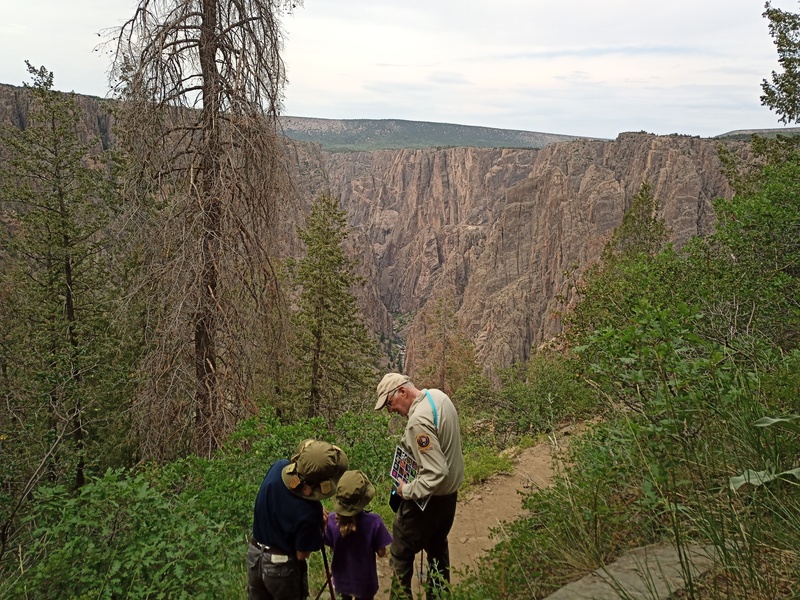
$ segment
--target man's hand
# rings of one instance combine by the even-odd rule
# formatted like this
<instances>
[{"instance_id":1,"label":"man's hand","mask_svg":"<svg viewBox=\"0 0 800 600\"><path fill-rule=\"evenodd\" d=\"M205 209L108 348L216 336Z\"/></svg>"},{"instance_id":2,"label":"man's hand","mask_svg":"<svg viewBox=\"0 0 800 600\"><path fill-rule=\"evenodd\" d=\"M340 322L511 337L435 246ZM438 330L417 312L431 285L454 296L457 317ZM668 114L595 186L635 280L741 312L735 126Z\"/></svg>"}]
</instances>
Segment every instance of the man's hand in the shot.
<instances>
[{"instance_id":1,"label":"man's hand","mask_svg":"<svg viewBox=\"0 0 800 600\"><path fill-rule=\"evenodd\" d=\"M404 498L403 493L402 491L404 486L404 482L403 481L399 481L398 483L396 492L400 498Z\"/></svg>"}]
</instances>

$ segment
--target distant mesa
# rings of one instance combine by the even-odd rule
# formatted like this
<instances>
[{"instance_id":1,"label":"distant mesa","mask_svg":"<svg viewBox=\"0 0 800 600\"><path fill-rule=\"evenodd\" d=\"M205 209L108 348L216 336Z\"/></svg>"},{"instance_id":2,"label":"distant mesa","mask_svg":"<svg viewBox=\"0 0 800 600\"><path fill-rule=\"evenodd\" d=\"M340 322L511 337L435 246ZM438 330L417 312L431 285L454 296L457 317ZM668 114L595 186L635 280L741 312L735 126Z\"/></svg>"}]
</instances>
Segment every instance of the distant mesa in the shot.
<instances>
[{"instance_id":1,"label":"distant mesa","mask_svg":"<svg viewBox=\"0 0 800 600\"><path fill-rule=\"evenodd\" d=\"M280 120L285 136L294 140L319 143L323 149L333 151L367 151L393 149L411 149L456 147L541 149L550 144L581 139L598 139L588 137L442 123L393 119L328 119L288 116L282 116Z\"/></svg>"},{"instance_id":2,"label":"distant mesa","mask_svg":"<svg viewBox=\"0 0 800 600\"><path fill-rule=\"evenodd\" d=\"M455 147L541 149L554 143L583 140L611 141L611 139L464 125L395 119L330 119L290 116L280 116L280 122L286 137L298 141L318 143L326 151L368 151L398 149L446 148ZM779 135L800 135L800 127L768 129L741 129L714 136L714 139L748 139L754 134L773 138Z\"/></svg>"},{"instance_id":3,"label":"distant mesa","mask_svg":"<svg viewBox=\"0 0 800 600\"><path fill-rule=\"evenodd\" d=\"M602 138L444 123L395 119L330 119L281 115L280 122L284 135L293 140L316 143L324 150L334 152L442 148L482 148L541 149L555 143L579 140L613 141L607 138ZM27 90L22 87L0 83L0 121L22 126L27 109ZM713 139L746 140L755 134L765 137L800 135L800 127L764 129L740 129L717 135ZM101 117L106 128L112 120L102 98L77 94L79 104L90 120Z\"/></svg>"},{"instance_id":4,"label":"distant mesa","mask_svg":"<svg viewBox=\"0 0 800 600\"><path fill-rule=\"evenodd\" d=\"M754 135L758 135L762 137L771 138L777 137L778 135L790 137L800 135L800 127L787 127L783 128L763 129L747 129L735 130L715 136L716 139L748 139Z\"/></svg>"}]
</instances>

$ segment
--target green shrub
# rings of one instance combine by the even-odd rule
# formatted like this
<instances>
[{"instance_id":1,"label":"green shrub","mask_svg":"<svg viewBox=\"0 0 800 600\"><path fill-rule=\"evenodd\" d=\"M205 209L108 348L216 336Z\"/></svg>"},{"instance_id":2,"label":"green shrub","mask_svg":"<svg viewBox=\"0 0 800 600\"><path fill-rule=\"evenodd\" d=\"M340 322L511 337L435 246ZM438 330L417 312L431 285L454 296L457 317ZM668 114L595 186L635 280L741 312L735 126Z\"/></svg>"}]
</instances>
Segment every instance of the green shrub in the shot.
<instances>
[{"instance_id":1,"label":"green shrub","mask_svg":"<svg viewBox=\"0 0 800 600\"><path fill-rule=\"evenodd\" d=\"M224 535L224 524L216 521L196 501L186 497L169 495L153 486L148 472L131 476L123 471L109 471L104 476L83 487L77 495L71 495L62 487L40 489L37 494L36 509L29 519L35 525L24 556L24 571L4 585L4 593L12 597L58 598L76 597L97 598L210 598L229 597L243 582L242 555L244 548L241 537L231 539Z\"/></svg>"},{"instance_id":2,"label":"green shrub","mask_svg":"<svg viewBox=\"0 0 800 600\"><path fill-rule=\"evenodd\" d=\"M527 362L517 364L501 372L502 387L499 392L496 411L497 429L506 434L506 441L519 436L554 430L561 422L582 418L597 410L597 395L577 374L577 363L558 353L544 351L534 354Z\"/></svg>"},{"instance_id":3,"label":"green shrub","mask_svg":"<svg viewBox=\"0 0 800 600\"><path fill-rule=\"evenodd\" d=\"M269 411L244 422L213 459L191 457L133 472L114 470L88 482L75 495L62 487L41 487L37 492L33 511L28 517L16 551L20 562L0 579L1 597L74 598L242 598L246 584L244 559L252 525L253 501L266 470L279 458L289 458L303 439L314 437L333 441L322 418L283 424ZM385 434L386 415L343 416L339 443L349 454L352 468L362 468L370 474L383 496L388 471L390 441ZM386 472L381 478L380 459Z\"/></svg>"},{"instance_id":4,"label":"green shrub","mask_svg":"<svg viewBox=\"0 0 800 600\"><path fill-rule=\"evenodd\" d=\"M492 447L481 445L467 445L464 449L465 475L464 484L466 486L477 484L485 481L494 475L500 473L510 473L513 468L513 461L506 455L501 455Z\"/></svg>"}]
</instances>

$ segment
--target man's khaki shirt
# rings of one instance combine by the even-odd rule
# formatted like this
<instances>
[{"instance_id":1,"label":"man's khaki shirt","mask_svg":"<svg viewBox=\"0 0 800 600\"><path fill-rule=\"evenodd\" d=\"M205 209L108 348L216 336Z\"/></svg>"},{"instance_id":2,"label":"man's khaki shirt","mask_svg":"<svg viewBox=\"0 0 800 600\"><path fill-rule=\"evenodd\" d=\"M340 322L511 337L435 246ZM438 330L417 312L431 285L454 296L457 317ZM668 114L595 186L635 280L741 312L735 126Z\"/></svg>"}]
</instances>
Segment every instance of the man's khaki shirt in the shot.
<instances>
[{"instance_id":1,"label":"man's khaki shirt","mask_svg":"<svg viewBox=\"0 0 800 600\"><path fill-rule=\"evenodd\" d=\"M419 466L417 477L403 487L403 497L407 499L420 500L431 495L446 495L457 491L464 478L464 463L461 444L460 428L456 409L449 397L442 391L435 389L427 390L436 408L438 425L434 427L434 413L425 390L414 400L409 409L408 420L401 444L405 451L413 455Z\"/></svg>"}]
</instances>

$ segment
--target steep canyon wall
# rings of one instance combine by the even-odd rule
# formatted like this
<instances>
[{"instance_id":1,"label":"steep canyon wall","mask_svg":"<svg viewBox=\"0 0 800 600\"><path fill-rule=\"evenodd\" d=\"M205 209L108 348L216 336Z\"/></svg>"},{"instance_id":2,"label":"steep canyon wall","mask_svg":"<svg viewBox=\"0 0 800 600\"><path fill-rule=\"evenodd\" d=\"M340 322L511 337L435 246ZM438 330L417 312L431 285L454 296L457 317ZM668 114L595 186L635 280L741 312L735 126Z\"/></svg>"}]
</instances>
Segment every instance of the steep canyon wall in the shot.
<instances>
[{"instance_id":1,"label":"steep canyon wall","mask_svg":"<svg viewBox=\"0 0 800 600\"><path fill-rule=\"evenodd\" d=\"M295 192L286 199L278 233L284 253L294 256L300 249L295 232L314 197L324 190L339 196L354 229L348 243L350 252L359 258L367 286L359 293L373 330L389 334L394 312L415 316L407 330L407 368L413 374L416 341L420 336L423 312L441 295L453 297L460 326L475 345L480 363L489 371L528 357L532 348L560 331L558 295L568 293L567 271L578 275L597 258L643 180L650 182L674 241L679 246L692 236L707 234L713 226L712 199L733 193L721 173L716 141L683 136L657 136L644 133L625 133L613 141L578 140L552 144L540 150L457 148L330 153L313 143L287 142L287 166L294 174ZM77 96L83 114L79 127L101 147L113 145L113 120L102 100ZM0 85L0 122L24 128L28 109L26 96L20 88Z\"/></svg>"},{"instance_id":2,"label":"steep canyon wall","mask_svg":"<svg viewBox=\"0 0 800 600\"><path fill-rule=\"evenodd\" d=\"M407 368L413 374L415 345L422 328L421 314L432 299L448 293L455 301L459 323L475 344L479 361L488 371L530 356L531 348L560 332L558 295L568 292L567 272L579 275L600 253L644 180L651 184L674 243L680 246L692 236L707 234L713 226L712 200L733 193L721 173L716 141L683 136L658 136L642 133L626 133L611 141L574 141L550 145L542 150L486 149L465 148L385 151L366 153L317 153L330 192L339 195L363 244L361 258L376 287L372 299L380 298L380 306L370 306L369 312L413 313L417 315L408 330Z\"/></svg>"}]
</instances>

